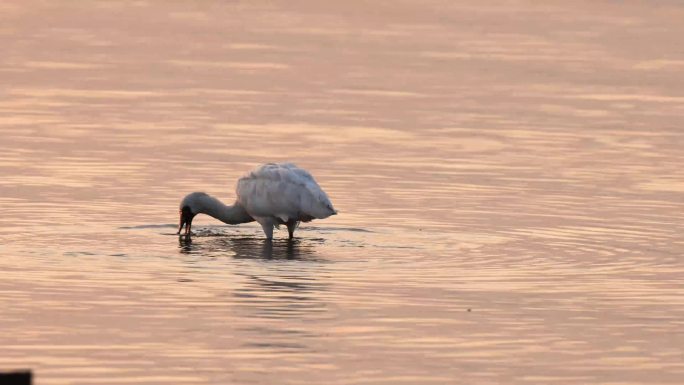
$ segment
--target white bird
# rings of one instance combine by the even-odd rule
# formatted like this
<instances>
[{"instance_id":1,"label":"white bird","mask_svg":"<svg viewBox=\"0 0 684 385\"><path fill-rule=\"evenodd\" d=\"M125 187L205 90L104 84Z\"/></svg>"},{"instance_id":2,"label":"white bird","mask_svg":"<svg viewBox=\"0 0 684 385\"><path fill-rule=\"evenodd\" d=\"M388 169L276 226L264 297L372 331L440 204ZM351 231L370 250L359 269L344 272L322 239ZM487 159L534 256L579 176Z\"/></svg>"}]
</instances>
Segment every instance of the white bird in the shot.
<instances>
[{"instance_id":1,"label":"white bird","mask_svg":"<svg viewBox=\"0 0 684 385\"><path fill-rule=\"evenodd\" d=\"M293 238L294 231L300 222L308 222L314 219L323 219L337 213L327 195L316 182L309 172L290 163L267 163L256 168L238 180L236 190L237 198L234 204L229 206L224 204L219 200L203 192L194 192L186 196L180 203L180 225L177 233L179 235L185 224L185 235L191 234L191 226L194 216L201 213L206 214L228 224L236 224L257 221L262 227L267 239L272 239L274 227L285 224L289 233L289 239Z\"/></svg>"}]
</instances>

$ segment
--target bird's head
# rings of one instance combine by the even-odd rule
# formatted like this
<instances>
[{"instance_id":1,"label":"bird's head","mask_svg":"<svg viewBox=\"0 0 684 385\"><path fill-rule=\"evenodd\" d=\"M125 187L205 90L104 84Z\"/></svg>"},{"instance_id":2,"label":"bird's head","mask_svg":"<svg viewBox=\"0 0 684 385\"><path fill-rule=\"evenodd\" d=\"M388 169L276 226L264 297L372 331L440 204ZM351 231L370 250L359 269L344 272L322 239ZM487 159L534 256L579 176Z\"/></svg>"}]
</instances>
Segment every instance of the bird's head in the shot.
<instances>
[{"instance_id":1,"label":"bird's head","mask_svg":"<svg viewBox=\"0 0 684 385\"><path fill-rule=\"evenodd\" d=\"M179 227L177 234L179 234L185 225L185 235L189 234L191 225L193 219L196 214L192 212L191 208L188 206L184 206L180 208L179 213L180 216Z\"/></svg>"},{"instance_id":2,"label":"bird's head","mask_svg":"<svg viewBox=\"0 0 684 385\"><path fill-rule=\"evenodd\" d=\"M180 234L185 225L185 233L186 235L190 233L191 226L193 218L199 213L201 212L201 202L203 198L207 196L207 194L200 192L194 192L184 197L180 204L179 209L179 217L180 215L179 228L177 234Z\"/></svg>"}]
</instances>

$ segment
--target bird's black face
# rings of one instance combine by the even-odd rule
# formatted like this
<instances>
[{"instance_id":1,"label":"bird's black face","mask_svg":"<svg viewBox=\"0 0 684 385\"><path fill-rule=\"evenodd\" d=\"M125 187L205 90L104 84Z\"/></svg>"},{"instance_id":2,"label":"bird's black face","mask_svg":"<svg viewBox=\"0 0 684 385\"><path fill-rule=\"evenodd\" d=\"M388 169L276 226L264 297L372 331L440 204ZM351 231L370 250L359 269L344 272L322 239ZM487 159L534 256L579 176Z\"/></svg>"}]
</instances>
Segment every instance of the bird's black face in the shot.
<instances>
[{"instance_id":1,"label":"bird's black face","mask_svg":"<svg viewBox=\"0 0 684 385\"><path fill-rule=\"evenodd\" d=\"M179 212L180 216L180 221L179 228L177 234L180 234L183 227L185 224L185 235L190 235L192 221L195 215L188 206L184 206Z\"/></svg>"}]
</instances>

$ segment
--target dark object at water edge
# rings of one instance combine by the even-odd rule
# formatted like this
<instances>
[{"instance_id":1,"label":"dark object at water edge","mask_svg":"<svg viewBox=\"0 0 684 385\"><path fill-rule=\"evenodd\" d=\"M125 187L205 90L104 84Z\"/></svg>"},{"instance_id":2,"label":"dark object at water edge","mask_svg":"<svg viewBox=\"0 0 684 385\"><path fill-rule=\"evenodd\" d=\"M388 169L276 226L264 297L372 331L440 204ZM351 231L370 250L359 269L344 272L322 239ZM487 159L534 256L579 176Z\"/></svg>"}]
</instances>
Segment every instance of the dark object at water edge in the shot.
<instances>
[{"instance_id":1,"label":"dark object at water edge","mask_svg":"<svg viewBox=\"0 0 684 385\"><path fill-rule=\"evenodd\" d=\"M0 372L0 385L32 385L32 372L29 370L19 370L21 371Z\"/></svg>"}]
</instances>

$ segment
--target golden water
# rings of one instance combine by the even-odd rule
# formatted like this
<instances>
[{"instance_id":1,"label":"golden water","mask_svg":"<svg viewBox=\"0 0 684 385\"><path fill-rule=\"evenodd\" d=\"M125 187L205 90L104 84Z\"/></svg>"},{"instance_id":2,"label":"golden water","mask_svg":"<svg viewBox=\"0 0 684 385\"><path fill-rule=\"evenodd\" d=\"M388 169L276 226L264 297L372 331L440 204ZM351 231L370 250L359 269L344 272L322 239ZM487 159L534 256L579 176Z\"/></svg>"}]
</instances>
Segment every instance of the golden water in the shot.
<instances>
[{"instance_id":1,"label":"golden water","mask_svg":"<svg viewBox=\"0 0 684 385\"><path fill-rule=\"evenodd\" d=\"M33 368L37 384L588 384L679 384L684 377L684 49L684 5L676 1L470 2L464 1L330 2L311 1L241 2L46 2L17 0L0 2L0 296L0 369ZM264 243L259 225L224 226L208 218L196 218L193 242L179 241L175 234L178 200L188 192L202 190L231 202L236 178L259 163L288 160L312 171L341 215L303 225L291 244L282 230L272 245Z\"/></svg>"}]
</instances>

